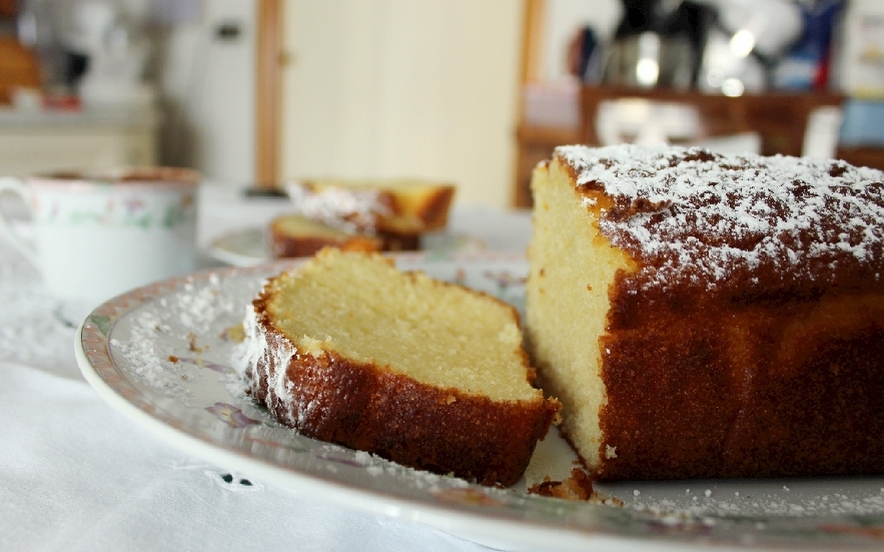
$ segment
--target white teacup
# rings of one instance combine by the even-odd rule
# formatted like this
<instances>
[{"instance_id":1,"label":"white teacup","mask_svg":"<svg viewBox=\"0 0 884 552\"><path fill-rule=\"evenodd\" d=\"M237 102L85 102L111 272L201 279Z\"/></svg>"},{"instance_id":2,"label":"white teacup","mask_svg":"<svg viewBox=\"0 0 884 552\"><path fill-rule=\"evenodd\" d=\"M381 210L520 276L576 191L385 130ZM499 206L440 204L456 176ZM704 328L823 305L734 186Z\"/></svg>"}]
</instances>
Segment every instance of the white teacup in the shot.
<instances>
[{"instance_id":1,"label":"white teacup","mask_svg":"<svg viewBox=\"0 0 884 552\"><path fill-rule=\"evenodd\" d=\"M62 173L30 177L23 181L13 178L0 178L0 193L11 192L20 196L29 207L34 227L35 243L31 243L16 231L7 215L0 212L0 232L38 268L45 284L52 293L63 298L99 301L153 281L187 273L195 269L197 260L195 240L199 175L192 170L160 167L116 169L100 173Z\"/></svg>"}]
</instances>

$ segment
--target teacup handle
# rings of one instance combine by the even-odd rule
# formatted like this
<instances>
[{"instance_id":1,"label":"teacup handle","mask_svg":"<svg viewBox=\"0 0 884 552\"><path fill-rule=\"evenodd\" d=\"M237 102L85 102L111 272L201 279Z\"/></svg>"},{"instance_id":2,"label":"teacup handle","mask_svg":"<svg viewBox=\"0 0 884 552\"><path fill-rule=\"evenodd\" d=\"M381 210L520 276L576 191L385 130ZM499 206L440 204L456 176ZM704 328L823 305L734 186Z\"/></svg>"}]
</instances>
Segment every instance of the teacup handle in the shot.
<instances>
[{"instance_id":1,"label":"teacup handle","mask_svg":"<svg viewBox=\"0 0 884 552\"><path fill-rule=\"evenodd\" d=\"M36 250L32 244L28 242L19 234L13 229L11 221L5 213L0 210L0 236L4 237L17 249L35 266L39 266ZM5 192L10 192L18 196L27 206L27 190L25 185L21 180L10 177L0 177L0 196Z\"/></svg>"}]
</instances>

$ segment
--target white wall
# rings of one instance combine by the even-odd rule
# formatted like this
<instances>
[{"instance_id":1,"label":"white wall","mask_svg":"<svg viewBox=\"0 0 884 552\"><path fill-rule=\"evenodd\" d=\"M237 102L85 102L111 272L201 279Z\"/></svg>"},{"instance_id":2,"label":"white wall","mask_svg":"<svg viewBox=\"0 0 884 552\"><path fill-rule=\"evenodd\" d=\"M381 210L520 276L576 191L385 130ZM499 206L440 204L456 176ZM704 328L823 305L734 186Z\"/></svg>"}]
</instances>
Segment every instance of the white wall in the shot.
<instances>
[{"instance_id":1,"label":"white wall","mask_svg":"<svg viewBox=\"0 0 884 552\"><path fill-rule=\"evenodd\" d=\"M285 2L285 41L291 60L284 73L284 106L282 168L283 177L420 177L453 181L459 186L457 202L509 206L513 178L519 59L521 42L522 2L491 0L377 0L358 2L343 0L293 0Z\"/></svg>"},{"instance_id":2,"label":"white wall","mask_svg":"<svg viewBox=\"0 0 884 552\"><path fill-rule=\"evenodd\" d=\"M161 101L164 111L163 129L159 148L165 162L190 165L197 168L211 181L221 184L243 186L253 183L255 168L255 48L256 0L203 0L202 17L194 23L172 25L167 32L158 34L158 73ZM239 37L231 40L220 40L214 32L220 23L235 23L240 29Z\"/></svg>"},{"instance_id":3,"label":"white wall","mask_svg":"<svg viewBox=\"0 0 884 552\"><path fill-rule=\"evenodd\" d=\"M459 185L458 202L506 206L510 203L513 179L523 4L510 0L287 0L283 3L285 47L291 61L284 71L284 100L282 177L321 176L362 177L414 176L450 180ZM251 184L255 172L254 141L255 32L257 0L202 0L202 13L197 22L173 25L161 38L158 75L166 114L159 148L166 160L194 165L215 183L240 186ZM564 55L567 42L581 25L589 23L608 36L621 15L619 0L547 0L544 25L544 73L551 82L564 76ZM220 41L214 35L221 22L237 22L242 32L236 41Z\"/></svg>"}]
</instances>

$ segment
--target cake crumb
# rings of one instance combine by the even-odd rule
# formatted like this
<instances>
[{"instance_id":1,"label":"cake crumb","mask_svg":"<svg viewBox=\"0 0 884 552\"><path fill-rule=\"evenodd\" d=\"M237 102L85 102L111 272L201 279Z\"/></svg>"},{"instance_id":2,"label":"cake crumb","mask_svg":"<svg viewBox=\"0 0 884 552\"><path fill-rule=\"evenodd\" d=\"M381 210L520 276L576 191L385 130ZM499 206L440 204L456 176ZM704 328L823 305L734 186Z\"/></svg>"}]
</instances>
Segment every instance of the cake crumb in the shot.
<instances>
[{"instance_id":1,"label":"cake crumb","mask_svg":"<svg viewBox=\"0 0 884 552\"><path fill-rule=\"evenodd\" d=\"M199 353L202 352L202 349L196 345L196 341L197 337L193 332L189 332L187 336L188 342L188 349L193 352Z\"/></svg>"},{"instance_id":2,"label":"cake crumb","mask_svg":"<svg viewBox=\"0 0 884 552\"><path fill-rule=\"evenodd\" d=\"M241 323L236 325L226 328L222 334L222 339L227 338L236 343L242 343L245 339L245 331Z\"/></svg>"},{"instance_id":3,"label":"cake crumb","mask_svg":"<svg viewBox=\"0 0 884 552\"><path fill-rule=\"evenodd\" d=\"M571 476L561 481L553 481L549 476L545 476L543 482L533 485L527 489L527 493L548 497L563 498L561 499L586 501L599 498L593 487L592 482L586 472L580 468L575 467L571 471Z\"/></svg>"}]
</instances>

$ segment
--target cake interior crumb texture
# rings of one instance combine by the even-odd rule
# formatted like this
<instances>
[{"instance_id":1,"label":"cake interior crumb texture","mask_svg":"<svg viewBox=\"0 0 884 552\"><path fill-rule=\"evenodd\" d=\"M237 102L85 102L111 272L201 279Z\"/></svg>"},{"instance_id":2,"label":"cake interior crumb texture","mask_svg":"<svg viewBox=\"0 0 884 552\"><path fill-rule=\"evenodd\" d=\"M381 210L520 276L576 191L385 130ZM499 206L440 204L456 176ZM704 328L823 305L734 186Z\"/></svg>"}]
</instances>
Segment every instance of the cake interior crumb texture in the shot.
<instances>
[{"instance_id":1,"label":"cake interior crumb texture","mask_svg":"<svg viewBox=\"0 0 884 552\"><path fill-rule=\"evenodd\" d=\"M555 366L559 376L554 379L541 379L540 383L548 393L558 398L563 404L562 414L569 437L589 465L598 465L602 438L599 428L598 411L606 402L605 387L600 376L601 362L598 339L604 333L607 313L609 308L608 291L617 272L634 270L634 265L629 256L612 246L597 232L598 214L605 202L600 192L591 195L598 200L594 208L586 209L575 198L568 171L558 163L538 168L535 177L536 204L533 216L534 231L529 255L531 259L529 278L530 286L526 289L528 340L535 356L547 366ZM586 228L588 233L569 231L569 229Z\"/></svg>"},{"instance_id":2,"label":"cake interior crumb texture","mask_svg":"<svg viewBox=\"0 0 884 552\"><path fill-rule=\"evenodd\" d=\"M294 215L285 215L277 218L273 222L281 232L296 236L305 235L333 239L341 239L353 236L340 229L302 216Z\"/></svg>"},{"instance_id":3,"label":"cake interior crumb texture","mask_svg":"<svg viewBox=\"0 0 884 552\"><path fill-rule=\"evenodd\" d=\"M374 363L433 386L457 388L468 393L483 394L494 400L522 400L534 398L539 392L528 383L521 353L521 332L512 317L512 307L452 285L441 285L422 273L402 273L390 263L379 263L367 256L326 256L327 262L305 264L292 278L281 280L276 292L286 300L269 303L268 309L282 331L293 338L303 351L333 351L358 363Z\"/></svg>"},{"instance_id":4,"label":"cake interior crumb texture","mask_svg":"<svg viewBox=\"0 0 884 552\"><path fill-rule=\"evenodd\" d=\"M545 392L562 400L563 430L594 476L600 479L642 479L884 473L884 414L880 405L884 390L884 173L835 161L719 154L700 149L566 146L535 169L532 181L534 205L526 302L527 345Z\"/></svg>"}]
</instances>

